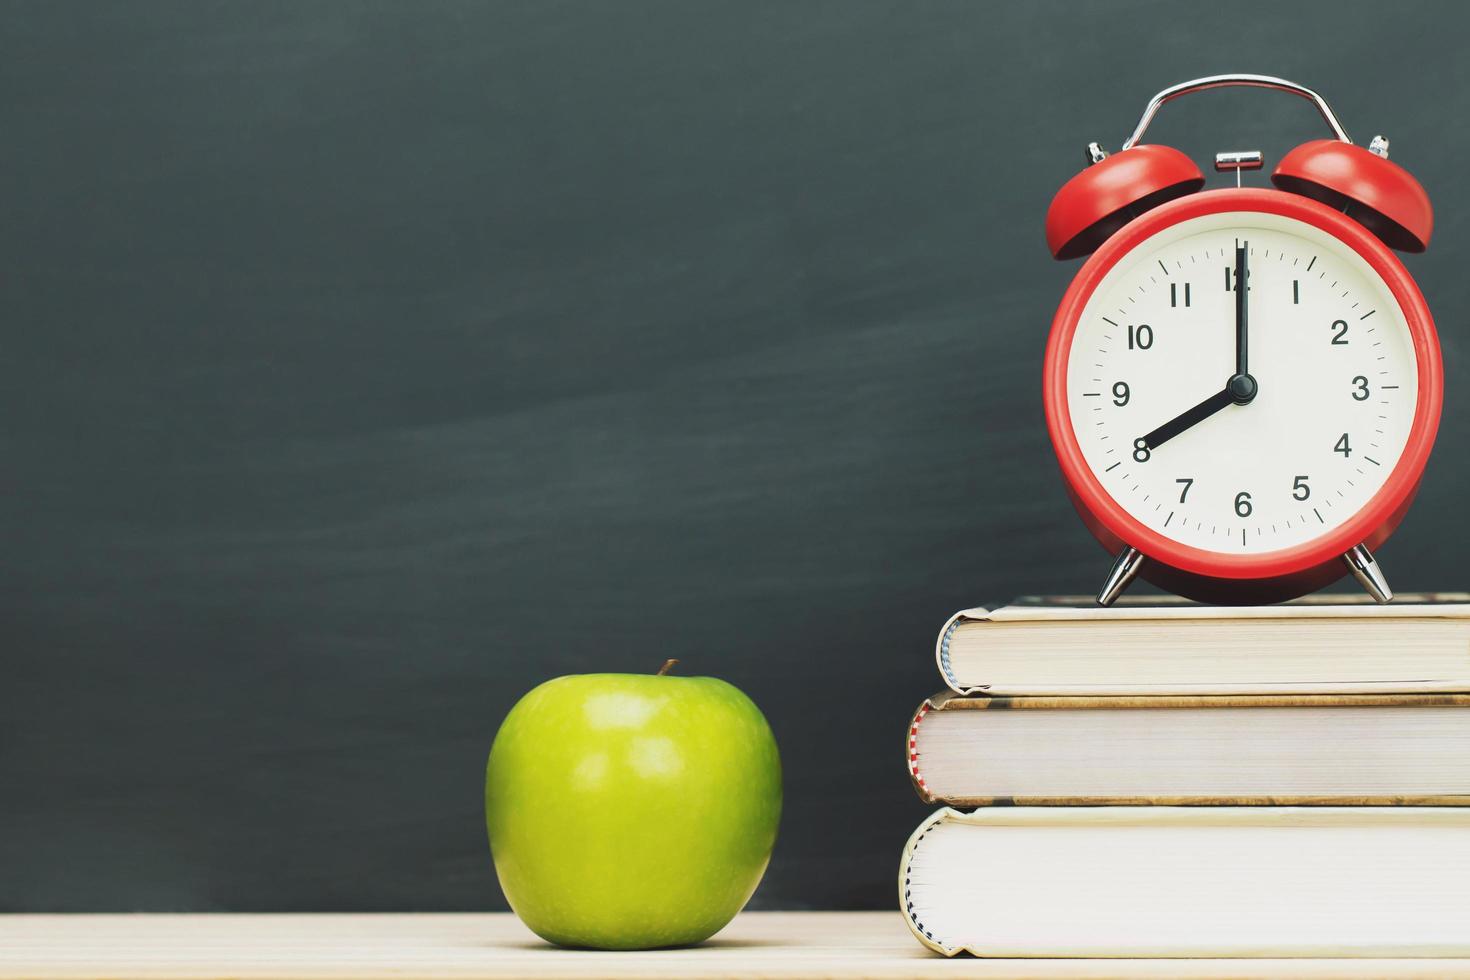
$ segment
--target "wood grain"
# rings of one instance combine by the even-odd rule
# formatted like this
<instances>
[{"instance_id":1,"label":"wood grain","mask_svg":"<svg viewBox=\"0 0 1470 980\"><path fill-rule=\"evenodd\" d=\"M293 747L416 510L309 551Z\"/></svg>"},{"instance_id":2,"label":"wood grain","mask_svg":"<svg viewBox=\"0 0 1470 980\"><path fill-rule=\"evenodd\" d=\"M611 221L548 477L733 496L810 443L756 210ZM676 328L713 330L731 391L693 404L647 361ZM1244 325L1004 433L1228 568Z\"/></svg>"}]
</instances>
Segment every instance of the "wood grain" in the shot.
<instances>
[{"instance_id":1,"label":"wood grain","mask_svg":"<svg viewBox=\"0 0 1470 980\"><path fill-rule=\"evenodd\" d=\"M215 980L227 977L243 980L331 980L418 977L470 978L691 977L1093 977L1470 977L1470 960L1008 960L944 959L916 944L896 912L858 913L746 913L708 944L696 948L626 953L560 950L545 945L508 914L98 915L0 915L0 978Z\"/></svg>"}]
</instances>

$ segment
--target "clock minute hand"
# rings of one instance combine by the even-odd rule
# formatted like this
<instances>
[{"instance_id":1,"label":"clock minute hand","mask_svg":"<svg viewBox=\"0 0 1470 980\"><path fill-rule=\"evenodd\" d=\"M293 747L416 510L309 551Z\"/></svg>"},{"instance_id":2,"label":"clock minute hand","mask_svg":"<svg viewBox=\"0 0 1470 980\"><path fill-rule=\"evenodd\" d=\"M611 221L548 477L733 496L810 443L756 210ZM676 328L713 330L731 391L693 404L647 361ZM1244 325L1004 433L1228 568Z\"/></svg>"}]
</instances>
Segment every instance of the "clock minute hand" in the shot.
<instances>
[{"instance_id":1,"label":"clock minute hand","mask_svg":"<svg viewBox=\"0 0 1470 980\"><path fill-rule=\"evenodd\" d=\"M1229 386L1213 395L1142 437L1145 445L1149 450L1154 450L1171 439L1229 406L1236 403L1237 399Z\"/></svg>"},{"instance_id":2,"label":"clock minute hand","mask_svg":"<svg viewBox=\"0 0 1470 980\"><path fill-rule=\"evenodd\" d=\"M1248 243L1241 243L1236 249L1235 275L1236 289L1236 358L1235 371L1236 375L1248 375Z\"/></svg>"}]
</instances>

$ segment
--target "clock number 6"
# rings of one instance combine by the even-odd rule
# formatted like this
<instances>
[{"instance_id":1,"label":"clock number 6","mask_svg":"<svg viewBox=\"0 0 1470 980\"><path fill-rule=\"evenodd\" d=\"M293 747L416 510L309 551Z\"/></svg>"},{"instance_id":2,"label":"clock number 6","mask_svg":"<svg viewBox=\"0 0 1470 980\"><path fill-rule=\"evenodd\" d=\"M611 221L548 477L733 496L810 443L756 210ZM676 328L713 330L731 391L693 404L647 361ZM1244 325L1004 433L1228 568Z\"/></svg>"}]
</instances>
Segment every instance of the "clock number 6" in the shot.
<instances>
[{"instance_id":1,"label":"clock number 6","mask_svg":"<svg viewBox=\"0 0 1470 980\"><path fill-rule=\"evenodd\" d=\"M1235 497L1235 511L1238 517L1244 518L1250 516L1253 511L1250 492L1242 491Z\"/></svg>"}]
</instances>

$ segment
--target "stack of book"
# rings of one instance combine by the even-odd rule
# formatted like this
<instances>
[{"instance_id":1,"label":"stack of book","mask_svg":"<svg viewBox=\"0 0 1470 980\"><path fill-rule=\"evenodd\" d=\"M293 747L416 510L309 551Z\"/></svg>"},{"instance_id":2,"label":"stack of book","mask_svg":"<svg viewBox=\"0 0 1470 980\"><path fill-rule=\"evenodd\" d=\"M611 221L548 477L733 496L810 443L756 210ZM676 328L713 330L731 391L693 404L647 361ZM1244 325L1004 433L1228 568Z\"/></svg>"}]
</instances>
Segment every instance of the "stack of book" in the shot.
<instances>
[{"instance_id":1,"label":"stack of book","mask_svg":"<svg viewBox=\"0 0 1470 980\"><path fill-rule=\"evenodd\" d=\"M902 910L917 938L938 952L998 956L1445 956L1470 954L1470 595L1408 597L1384 607L1341 596L1276 606L1226 609L1155 599L1102 609L1083 599L1031 599L1002 608L963 610L942 628L935 654L948 691L923 702L908 728L907 759L911 780L924 801L944 805L918 827L904 851L898 880Z\"/></svg>"}]
</instances>

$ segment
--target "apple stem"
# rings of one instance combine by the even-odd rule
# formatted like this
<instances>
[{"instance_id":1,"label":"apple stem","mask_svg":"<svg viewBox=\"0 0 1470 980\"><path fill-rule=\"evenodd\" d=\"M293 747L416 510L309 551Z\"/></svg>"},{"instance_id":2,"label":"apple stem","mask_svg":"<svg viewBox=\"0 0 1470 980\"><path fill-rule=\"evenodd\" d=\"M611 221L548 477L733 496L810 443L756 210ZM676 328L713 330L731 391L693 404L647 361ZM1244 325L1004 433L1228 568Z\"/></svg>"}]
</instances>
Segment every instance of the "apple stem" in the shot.
<instances>
[{"instance_id":1,"label":"apple stem","mask_svg":"<svg viewBox=\"0 0 1470 980\"><path fill-rule=\"evenodd\" d=\"M666 660L657 672L657 676L663 676L669 673L669 671L679 663L679 659L671 658Z\"/></svg>"}]
</instances>

